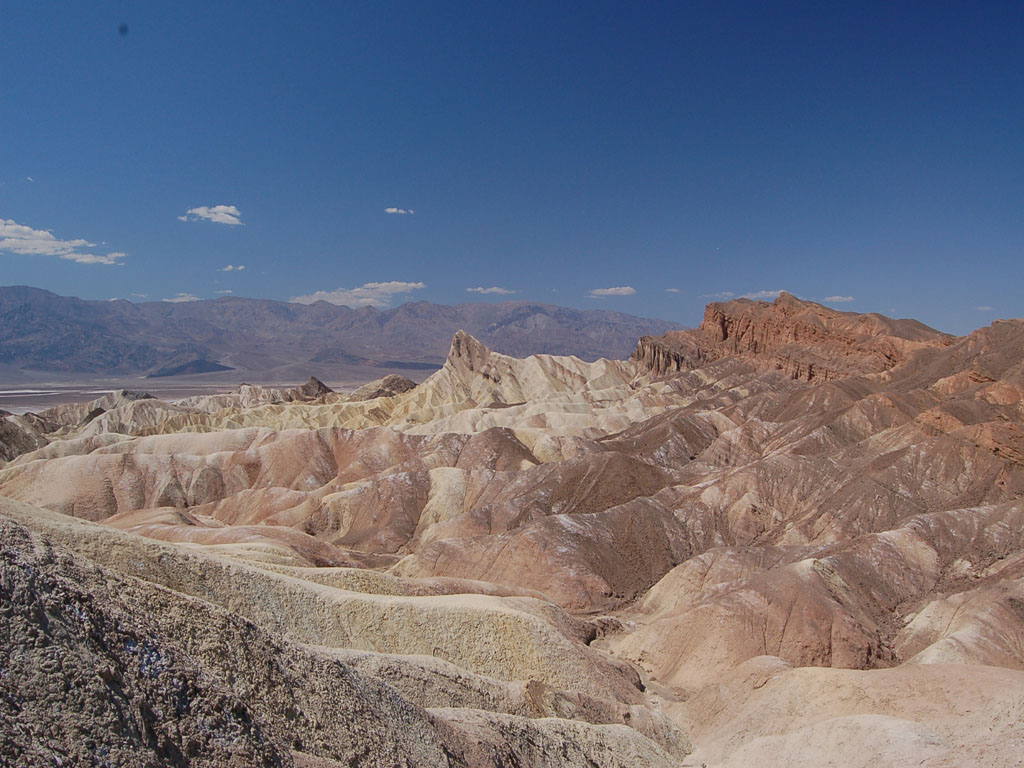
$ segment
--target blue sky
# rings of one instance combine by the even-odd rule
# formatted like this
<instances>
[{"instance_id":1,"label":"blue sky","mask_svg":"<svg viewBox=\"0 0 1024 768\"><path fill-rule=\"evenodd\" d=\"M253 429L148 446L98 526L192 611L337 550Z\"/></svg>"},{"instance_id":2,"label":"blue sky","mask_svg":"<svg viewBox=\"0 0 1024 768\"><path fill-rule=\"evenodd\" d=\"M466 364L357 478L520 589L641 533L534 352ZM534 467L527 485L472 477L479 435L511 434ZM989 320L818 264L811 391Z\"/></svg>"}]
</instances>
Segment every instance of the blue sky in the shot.
<instances>
[{"instance_id":1,"label":"blue sky","mask_svg":"<svg viewBox=\"0 0 1024 768\"><path fill-rule=\"evenodd\" d=\"M710 299L785 290L846 309L916 317L944 330L964 333L997 317L1024 316L1024 3L301 3L3 2L0 18L0 284L30 284L81 298L146 300L233 295L286 299L323 295L348 304L520 299L616 310L695 324Z\"/></svg>"}]
</instances>

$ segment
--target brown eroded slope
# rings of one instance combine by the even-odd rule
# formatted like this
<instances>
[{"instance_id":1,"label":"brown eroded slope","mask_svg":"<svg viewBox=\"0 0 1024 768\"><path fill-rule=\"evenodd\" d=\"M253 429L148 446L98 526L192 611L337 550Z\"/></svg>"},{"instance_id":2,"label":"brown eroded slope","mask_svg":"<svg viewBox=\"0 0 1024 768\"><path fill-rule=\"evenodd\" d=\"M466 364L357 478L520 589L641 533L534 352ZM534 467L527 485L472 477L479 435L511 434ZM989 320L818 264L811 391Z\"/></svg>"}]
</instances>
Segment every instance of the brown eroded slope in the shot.
<instances>
[{"instance_id":1,"label":"brown eroded slope","mask_svg":"<svg viewBox=\"0 0 1024 768\"><path fill-rule=\"evenodd\" d=\"M465 672L453 664L429 666L436 684L430 694L406 683L401 693L380 669L408 668L401 681L423 678L421 657L387 657L379 669L368 663L378 653L339 654L323 645L360 643L348 633L364 631L367 643L375 644L374 614L401 605L384 597L354 615L337 589L303 587L301 581L245 570L203 555L190 557L123 538L96 537L93 530L21 507L0 504L0 509L43 529L54 545L5 516L0 516L0 606L6 619L0 627L0 656L5 674L0 679L0 753L8 766L27 766L56 760L64 764L265 766L487 766L513 759L540 766L579 765L674 765L672 757L640 731L661 740L680 758L689 747L685 737L664 719L642 707L556 690L534 681L535 692ZM396 640L429 617L428 627L463 623L463 651L473 643L472 607L425 604L421 619L392 612ZM516 655L530 654L529 631L554 631L547 623L500 610L486 615L503 624ZM299 620L304 603L341 618L326 634ZM573 641L551 637L541 647L570 649ZM637 729L616 725L634 714L640 715ZM65 549L69 545L98 556L97 562ZM561 709L553 719L548 700Z\"/></svg>"},{"instance_id":2,"label":"brown eroded slope","mask_svg":"<svg viewBox=\"0 0 1024 768\"><path fill-rule=\"evenodd\" d=\"M297 642L330 646L330 656L392 686L412 702L488 744L552 744L521 720L533 701L547 702L538 710L580 720L628 723L679 758L682 750L662 714L696 735L699 759L714 765L744 765L763 751L769 763L820 764L824 749L835 749L837 764L954 765L960 753L995 766L1016 760L1024 682L1024 321L1003 321L956 340L909 321L840 313L784 295L774 304L737 302L709 307L705 324L670 349L641 341L633 363L498 355L466 334L456 334L445 367L416 388L362 401L243 403L149 419L132 428L129 402L121 433L80 426L0 468L0 494L37 507L17 518L106 567L140 561L145 579L229 609ZM974 673L978 682L967 707L955 694ZM57 512L103 522L98 526L51 517ZM122 531L186 545L186 549L145 541ZM635 747L616 742L617 760Z\"/></svg>"},{"instance_id":3,"label":"brown eroded slope","mask_svg":"<svg viewBox=\"0 0 1024 768\"><path fill-rule=\"evenodd\" d=\"M743 299L707 305L703 321L697 329L669 332L659 337L642 337L631 359L657 374L693 369L729 356L738 355L750 360L761 370L779 370L794 378L809 381L833 380L851 375L880 372L901 364L916 349L948 345L954 339L914 320L896 320L879 315L842 312L811 302L802 301L784 291L773 303Z\"/></svg>"}]
</instances>

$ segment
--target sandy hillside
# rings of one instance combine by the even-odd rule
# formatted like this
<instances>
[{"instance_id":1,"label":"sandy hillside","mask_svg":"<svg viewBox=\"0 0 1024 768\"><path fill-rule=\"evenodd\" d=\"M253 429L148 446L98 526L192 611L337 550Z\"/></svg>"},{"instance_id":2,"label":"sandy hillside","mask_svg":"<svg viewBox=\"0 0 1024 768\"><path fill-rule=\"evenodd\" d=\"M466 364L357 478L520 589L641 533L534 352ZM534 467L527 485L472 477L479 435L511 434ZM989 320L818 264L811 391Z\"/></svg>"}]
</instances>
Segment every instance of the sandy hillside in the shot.
<instances>
[{"instance_id":1,"label":"sandy hillside","mask_svg":"<svg viewBox=\"0 0 1024 768\"><path fill-rule=\"evenodd\" d=\"M126 393L0 420L0 633L0 759L11 765L152 765L893 766L1024 765L1024 320L999 321L964 337L951 337L913 321L834 311L784 294L772 304L744 300L710 305L700 328L641 339L629 361L501 355L460 330L442 368L418 384L394 375L347 396L313 381L296 388L257 388L172 402Z\"/></svg>"}]
</instances>

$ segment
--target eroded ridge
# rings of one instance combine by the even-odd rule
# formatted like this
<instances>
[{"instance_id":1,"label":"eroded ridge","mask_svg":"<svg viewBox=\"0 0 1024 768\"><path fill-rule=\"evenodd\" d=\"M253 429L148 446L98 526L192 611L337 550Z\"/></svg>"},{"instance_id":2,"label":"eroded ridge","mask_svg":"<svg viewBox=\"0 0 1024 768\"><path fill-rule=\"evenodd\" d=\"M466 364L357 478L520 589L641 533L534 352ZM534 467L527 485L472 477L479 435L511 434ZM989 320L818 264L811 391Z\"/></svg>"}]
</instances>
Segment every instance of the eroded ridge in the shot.
<instances>
[{"instance_id":1,"label":"eroded ridge","mask_svg":"<svg viewBox=\"0 0 1024 768\"><path fill-rule=\"evenodd\" d=\"M641 340L631 361L501 356L459 331L443 368L418 385L392 377L348 395L311 383L291 391L242 388L232 394L172 403L131 395L4 422L7 463L0 471L6 629L5 722L37 723L71 668L99 675L75 707L98 713L92 720L66 715L114 764L204 754L215 764L680 765L819 765L825 752L839 765L1014 765L1024 737L1024 320L1001 321L958 339L909 321L837 312L784 294L773 304L743 301L710 306L700 329ZM3 755L30 765L36 743L82 760L82 746L29 726L3 729ZM383 717L409 728L374 731L367 724ZM36 668L39 694L20 694ZM131 734L118 753L109 732ZM47 653L72 666L46 665Z\"/></svg>"}]
</instances>

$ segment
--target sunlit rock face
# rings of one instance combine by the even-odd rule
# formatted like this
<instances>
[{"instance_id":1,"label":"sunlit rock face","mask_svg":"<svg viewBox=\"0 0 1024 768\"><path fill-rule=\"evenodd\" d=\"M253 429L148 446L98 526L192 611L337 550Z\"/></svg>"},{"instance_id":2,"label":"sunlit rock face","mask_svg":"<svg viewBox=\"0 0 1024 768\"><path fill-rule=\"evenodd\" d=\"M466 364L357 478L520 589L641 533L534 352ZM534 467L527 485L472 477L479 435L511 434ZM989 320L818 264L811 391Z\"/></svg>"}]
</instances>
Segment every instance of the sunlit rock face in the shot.
<instances>
[{"instance_id":1,"label":"sunlit rock face","mask_svg":"<svg viewBox=\"0 0 1024 768\"><path fill-rule=\"evenodd\" d=\"M842 312L811 302L802 301L784 292L772 303L741 299L708 305L701 325L695 330L671 331L660 337L642 337L632 358L646 368L658 374L691 369L730 356L741 356L762 370L779 370L791 378L809 381L825 381L857 374L877 373L899 365L915 350L950 345L954 339L914 320L896 320L879 315Z\"/></svg>"},{"instance_id":2,"label":"sunlit rock face","mask_svg":"<svg viewBox=\"0 0 1024 768\"><path fill-rule=\"evenodd\" d=\"M243 386L233 393L168 403L127 393L10 422L0 485L6 600L19 618L7 647L22 647L52 605L75 605L97 627L131 614L196 702L173 733L136 714L125 750L166 756L214 703L231 701L247 719L220 764L334 765L353 759L338 743L359 745L381 765L402 752L410 765L673 765L820 764L827 753L843 765L1008 764L1020 754L1024 683L1024 320L1004 321L955 339L913 321L839 312L784 294L772 304L744 300L709 306L700 329L640 339L631 361L500 355L466 332L456 332L443 367L419 384L391 376L353 393L330 392L315 380L291 390ZM87 670L122 664L128 700L178 695L154 682L110 637L82 634L62 607L46 643ZM100 738L114 727L102 686L89 694L94 718L74 723ZM351 713L322 733L314 721L342 704ZM410 730L374 732L368 721L398 717ZM272 657L301 673L301 683L264 660ZM41 688L26 718L49 702ZM237 659L211 650L245 645ZM2 733L25 754L28 742Z\"/></svg>"}]
</instances>

